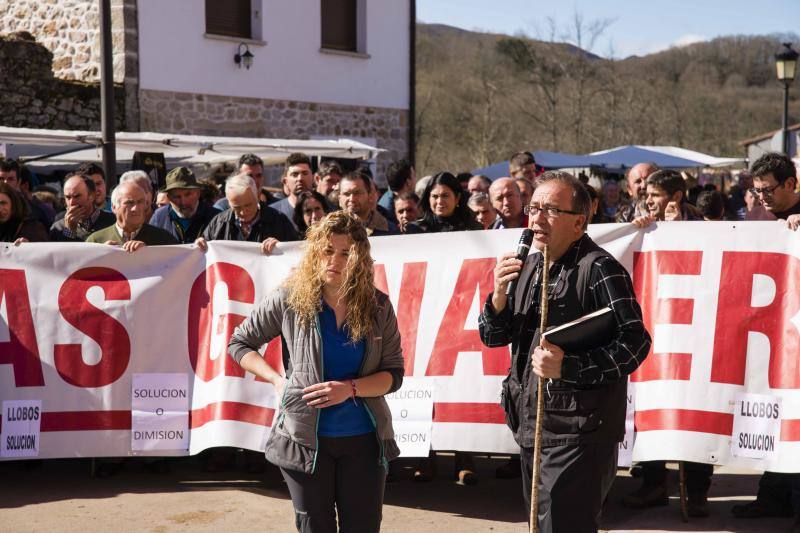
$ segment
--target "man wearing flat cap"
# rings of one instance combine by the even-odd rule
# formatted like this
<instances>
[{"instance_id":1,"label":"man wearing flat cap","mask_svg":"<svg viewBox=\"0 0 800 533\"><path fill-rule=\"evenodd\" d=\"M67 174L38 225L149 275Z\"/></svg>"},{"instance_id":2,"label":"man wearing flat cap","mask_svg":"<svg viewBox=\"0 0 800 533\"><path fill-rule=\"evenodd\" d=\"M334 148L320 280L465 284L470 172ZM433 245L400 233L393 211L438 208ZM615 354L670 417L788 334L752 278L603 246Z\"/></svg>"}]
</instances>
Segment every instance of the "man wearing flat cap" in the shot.
<instances>
[{"instance_id":1,"label":"man wearing flat cap","mask_svg":"<svg viewBox=\"0 0 800 533\"><path fill-rule=\"evenodd\" d=\"M166 177L166 186L162 191L167 193L169 204L159 208L154 212L149 224L163 229L170 233L181 244L193 243L202 233L205 228L213 217L221 211L217 209L207 205L200 201L202 188L198 183L194 174L188 167L177 167L168 173Z\"/></svg>"}]
</instances>

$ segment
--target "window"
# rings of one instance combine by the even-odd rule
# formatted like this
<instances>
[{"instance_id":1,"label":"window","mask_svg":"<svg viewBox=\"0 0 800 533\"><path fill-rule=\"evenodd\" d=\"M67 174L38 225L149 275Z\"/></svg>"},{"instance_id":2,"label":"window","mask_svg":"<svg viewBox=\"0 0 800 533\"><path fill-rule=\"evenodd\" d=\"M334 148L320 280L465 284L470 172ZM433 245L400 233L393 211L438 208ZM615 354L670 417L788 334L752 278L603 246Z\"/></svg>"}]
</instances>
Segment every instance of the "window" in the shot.
<instances>
[{"instance_id":1,"label":"window","mask_svg":"<svg viewBox=\"0 0 800 533\"><path fill-rule=\"evenodd\" d=\"M253 37L252 27L253 23L251 0L205 0L206 34L219 35L249 39Z\"/></svg>"},{"instance_id":2,"label":"window","mask_svg":"<svg viewBox=\"0 0 800 533\"><path fill-rule=\"evenodd\" d=\"M359 52L358 43L358 0L321 0L321 48L326 49L355 52Z\"/></svg>"}]
</instances>

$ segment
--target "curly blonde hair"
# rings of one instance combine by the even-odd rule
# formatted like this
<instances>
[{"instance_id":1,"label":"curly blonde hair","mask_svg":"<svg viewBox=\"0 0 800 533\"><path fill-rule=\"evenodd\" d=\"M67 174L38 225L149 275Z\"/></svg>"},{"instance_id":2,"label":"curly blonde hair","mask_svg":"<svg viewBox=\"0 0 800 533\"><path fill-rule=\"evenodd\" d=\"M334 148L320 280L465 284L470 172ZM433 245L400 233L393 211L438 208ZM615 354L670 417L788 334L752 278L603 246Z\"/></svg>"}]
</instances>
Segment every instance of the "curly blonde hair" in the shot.
<instances>
[{"instance_id":1,"label":"curly blonde hair","mask_svg":"<svg viewBox=\"0 0 800 533\"><path fill-rule=\"evenodd\" d=\"M304 326L311 326L322 307L322 292L324 284L324 270L322 264L326 249L330 244L330 239L333 234L349 236L352 243L342 282L337 295L340 301L346 302L346 316L345 321L348 327L350 340L355 343L365 338L372 328L372 317L376 314L377 304L374 283L373 261L370 254L370 245L364 225L357 217L344 211L332 212L307 230L304 253L298 265L283 284L288 290L288 306L296 312Z\"/></svg>"}]
</instances>

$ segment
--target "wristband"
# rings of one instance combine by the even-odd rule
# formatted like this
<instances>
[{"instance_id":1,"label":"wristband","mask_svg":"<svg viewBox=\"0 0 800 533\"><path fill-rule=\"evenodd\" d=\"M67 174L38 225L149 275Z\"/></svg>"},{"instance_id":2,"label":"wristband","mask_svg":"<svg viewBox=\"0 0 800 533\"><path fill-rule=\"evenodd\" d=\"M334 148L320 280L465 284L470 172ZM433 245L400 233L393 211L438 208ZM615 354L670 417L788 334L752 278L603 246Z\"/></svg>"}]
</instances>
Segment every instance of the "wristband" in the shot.
<instances>
[{"instance_id":1,"label":"wristband","mask_svg":"<svg viewBox=\"0 0 800 533\"><path fill-rule=\"evenodd\" d=\"M356 397L358 393L358 390L356 385L355 380L351 379L350 381L351 391L351 397L353 401L354 404L357 405Z\"/></svg>"}]
</instances>

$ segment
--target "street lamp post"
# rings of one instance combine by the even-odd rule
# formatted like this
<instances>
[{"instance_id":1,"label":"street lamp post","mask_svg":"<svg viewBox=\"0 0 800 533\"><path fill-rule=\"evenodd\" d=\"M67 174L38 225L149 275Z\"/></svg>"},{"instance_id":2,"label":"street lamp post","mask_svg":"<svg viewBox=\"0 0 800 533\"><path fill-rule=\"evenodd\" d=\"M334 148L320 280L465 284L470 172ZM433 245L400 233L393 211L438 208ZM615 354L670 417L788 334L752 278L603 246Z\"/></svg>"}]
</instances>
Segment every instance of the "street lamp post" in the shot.
<instances>
[{"instance_id":1,"label":"street lamp post","mask_svg":"<svg viewBox=\"0 0 800 533\"><path fill-rule=\"evenodd\" d=\"M785 49L775 55L777 74L778 80L784 84L784 104L782 124L782 146L783 152L789 155L790 147L788 125L788 95L789 87L793 81L795 76L796 66L799 54L791 48L791 43L783 43Z\"/></svg>"}]
</instances>

